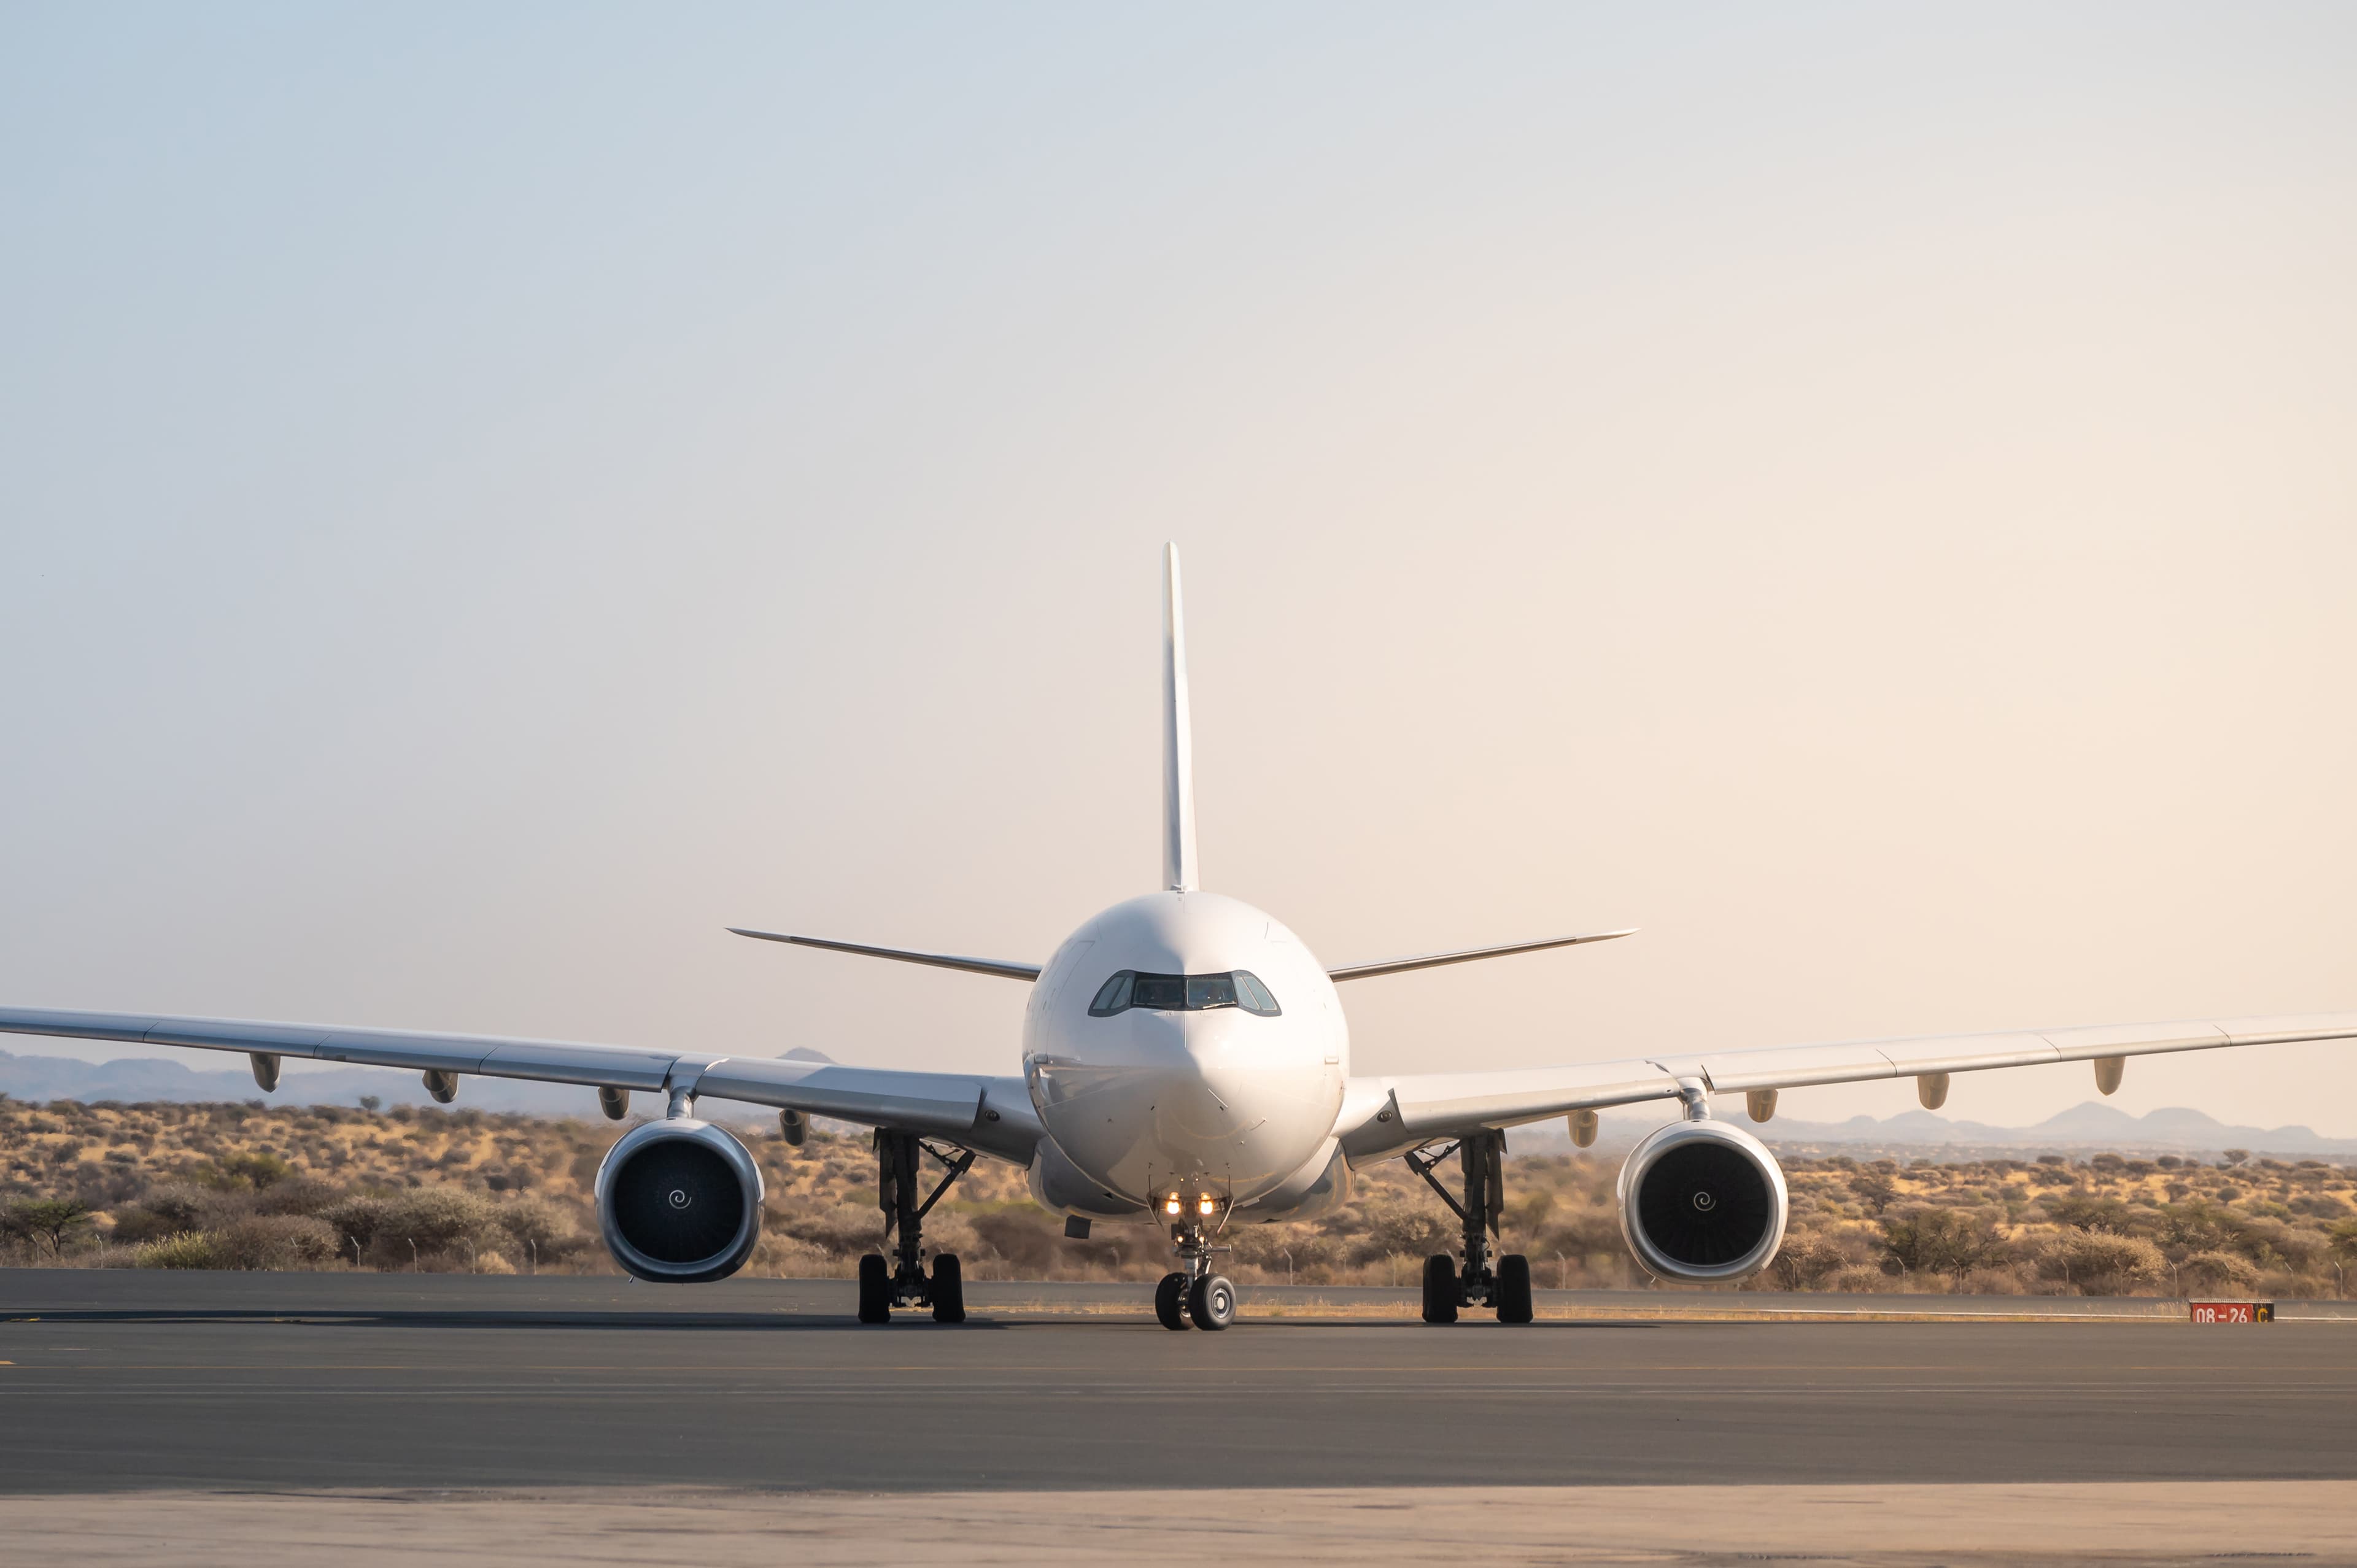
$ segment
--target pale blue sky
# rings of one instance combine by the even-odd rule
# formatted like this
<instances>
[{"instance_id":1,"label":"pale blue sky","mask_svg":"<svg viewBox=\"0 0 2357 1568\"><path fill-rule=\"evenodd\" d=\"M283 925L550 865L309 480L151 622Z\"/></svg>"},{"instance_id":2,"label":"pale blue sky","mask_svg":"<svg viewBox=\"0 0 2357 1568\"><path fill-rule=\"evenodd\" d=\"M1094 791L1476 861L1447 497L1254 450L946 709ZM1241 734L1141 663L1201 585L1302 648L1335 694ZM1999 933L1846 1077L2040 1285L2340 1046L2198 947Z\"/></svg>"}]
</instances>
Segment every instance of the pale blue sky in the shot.
<instances>
[{"instance_id":1,"label":"pale blue sky","mask_svg":"<svg viewBox=\"0 0 2357 1568\"><path fill-rule=\"evenodd\" d=\"M2351 585L2357 563L2357 13L2345 6L1047 7L88 7L0 8L0 993L11 1001L482 1030L1010 1070L1019 987L737 941L735 922L1027 959L1156 874L1156 547L1176 538L1189 567L1205 878L1289 920L1329 962L1634 922L1641 937L1599 949L1361 983L1347 993L1366 1071L2040 1024L2357 1007ZM2357 1133L2357 1049L2319 1047L2134 1064L2118 1101ZM2019 1122L2088 1096L2083 1069L1959 1079L1953 1113ZM1910 1105L1893 1084L1788 1096L1810 1118Z\"/></svg>"}]
</instances>

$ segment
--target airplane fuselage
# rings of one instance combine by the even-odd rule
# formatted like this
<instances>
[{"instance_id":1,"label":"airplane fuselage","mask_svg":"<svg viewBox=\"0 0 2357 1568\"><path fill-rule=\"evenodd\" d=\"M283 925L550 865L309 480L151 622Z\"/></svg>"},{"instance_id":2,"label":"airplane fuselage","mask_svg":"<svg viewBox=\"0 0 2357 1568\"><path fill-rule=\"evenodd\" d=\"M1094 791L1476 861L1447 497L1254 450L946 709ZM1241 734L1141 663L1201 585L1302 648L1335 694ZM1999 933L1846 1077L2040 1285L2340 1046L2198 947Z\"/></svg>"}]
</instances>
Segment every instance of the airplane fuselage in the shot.
<instances>
[{"instance_id":1,"label":"airplane fuselage","mask_svg":"<svg viewBox=\"0 0 2357 1568\"><path fill-rule=\"evenodd\" d=\"M1024 1025L1024 1073L1044 1128L1073 1166L1109 1194L1144 1208L1161 1208L1176 1194L1190 1211L1204 1198L1239 1208L1289 1190L1310 1166L1326 1165L1350 1068L1347 1023L1334 985L1312 953L1283 923L1232 897L1195 891L1150 893L1103 910L1062 943L1035 985Z\"/></svg>"}]
</instances>

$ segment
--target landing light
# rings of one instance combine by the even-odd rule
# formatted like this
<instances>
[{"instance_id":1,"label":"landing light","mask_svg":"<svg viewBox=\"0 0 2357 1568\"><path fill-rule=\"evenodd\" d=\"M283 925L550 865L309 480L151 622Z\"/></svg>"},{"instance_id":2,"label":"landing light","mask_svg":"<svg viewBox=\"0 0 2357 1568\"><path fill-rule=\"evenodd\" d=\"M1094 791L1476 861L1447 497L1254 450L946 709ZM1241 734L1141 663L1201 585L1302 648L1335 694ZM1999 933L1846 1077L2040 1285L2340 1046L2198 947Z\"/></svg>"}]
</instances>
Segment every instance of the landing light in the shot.
<instances>
[{"instance_id":1,"label":"landing light","mask_svg":"<svg viewBox=\"0 0 2357 1568\"><path fill-rule=\"evenodd\" d=\"M1208 1194L1201 1197L1199 1201L1199 1213L1203 1216L1209 1216L1215 1212L1216 1203L1214 1197Z\"/></svg>"},{"instance_id":2,"label":"landing light","mask_svg":"<svg viewBox=\"0 0 2357 1568\"><path fill-rule=\"evenodd\" d=\"M1182 1212L1182 1202L1180 1195L1175 1191L1168 1197L1165 1207L1167 1215L1176 1217Z\"/></svg>"}]
</instances>

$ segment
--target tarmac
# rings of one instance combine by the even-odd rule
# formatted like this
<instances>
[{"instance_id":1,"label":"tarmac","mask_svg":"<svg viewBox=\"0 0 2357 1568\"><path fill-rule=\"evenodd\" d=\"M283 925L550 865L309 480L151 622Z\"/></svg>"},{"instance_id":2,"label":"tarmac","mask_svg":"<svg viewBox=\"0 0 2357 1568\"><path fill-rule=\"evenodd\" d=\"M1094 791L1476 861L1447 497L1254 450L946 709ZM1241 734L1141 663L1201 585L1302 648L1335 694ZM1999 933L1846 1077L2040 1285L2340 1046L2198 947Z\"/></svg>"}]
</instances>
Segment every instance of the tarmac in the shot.
<instances>
[{"instance_id":1,"label":"tarmac","mask_svg":"<svg viewBox=\"0 0 2357 1568\"><path fill-rule=\"evenodd\" d=\"M2357 1480L2357 1319L2337 1304L2287 1304L2274 1325L2195 1328L2177 1304L2072 1301L2030 1322L1819 1317L1833 1304L1951 1314L1967 1298L1631 1293L1624 1299L1542 1294L1542 1322L1514 1329L1477 1318L1442 1329L1381 1315L1397 1304L1318 1292L1250 1291L1230 1332L1171 1334L1152 1322L1143 1286L971 1285L969 1323L857 1326L848 1283L748 1280L663 1288L602 1277L204 1273L0 1270L0 1493L31 1497L251 1488L737 1488L795 1492L988 1494L1152 1489L1910 1486ZM2018 1314L2037 1302L1977 1297Z\"/></svg>"}]
</instances>

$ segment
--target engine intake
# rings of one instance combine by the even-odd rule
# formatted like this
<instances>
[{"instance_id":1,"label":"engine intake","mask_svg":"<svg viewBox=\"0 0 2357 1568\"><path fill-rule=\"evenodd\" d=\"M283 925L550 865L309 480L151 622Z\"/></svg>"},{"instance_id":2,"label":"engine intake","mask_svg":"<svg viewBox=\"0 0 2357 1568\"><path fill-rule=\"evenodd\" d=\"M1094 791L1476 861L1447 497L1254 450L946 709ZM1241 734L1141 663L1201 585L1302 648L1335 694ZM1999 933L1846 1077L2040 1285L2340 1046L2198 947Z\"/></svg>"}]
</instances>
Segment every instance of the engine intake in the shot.
<instances>
[{"instance_id":1,"label":"engine intake","mask_svg":"<svg viewBox=\"0 0 2357 1568\"><path fill-rule=\"evenodd\" d=\"M656 1283L698 1283L724 1278L737 1272L749 1257L759 1236L764 1185L759 1165L739 1140L721 1129L694 1119L680 1118L646 1123L624 1134L608 1152L597 1171L593 1190L601 1230L609 1251L625 1270L640 1279Z\"/></svg>"},{"instance_id":2,"label":"engine intake","mask_svg":"<svg viewBox=\"0 0 2357 1568\"><path fill-rule=\"evenodd\" d=\"M1781 1245L1790 1208L1786 1185L1775 1159L1756 1138L1729 1123L1702 1119L1661 1127L1638 1144L1621 1169L1616 1195L1622 1232L1638 1261L1655 1276L1696 1283L1739 1281L1764 1270Z\"/></svg>"}]
</instances>

